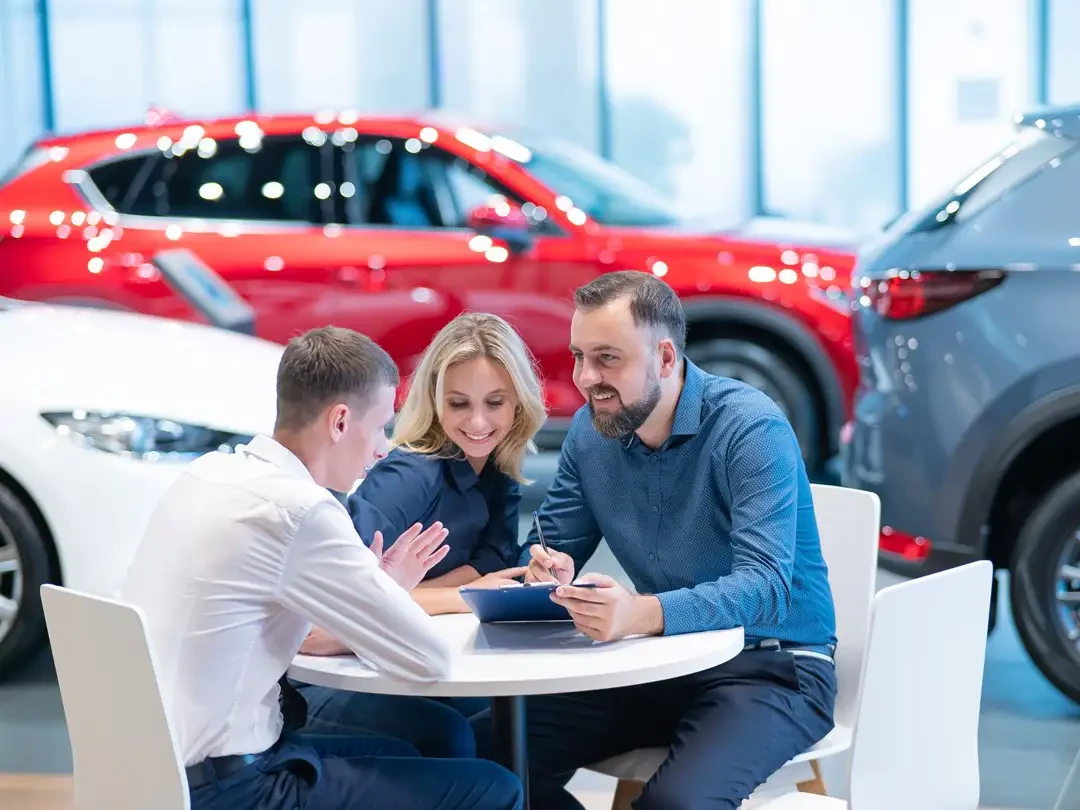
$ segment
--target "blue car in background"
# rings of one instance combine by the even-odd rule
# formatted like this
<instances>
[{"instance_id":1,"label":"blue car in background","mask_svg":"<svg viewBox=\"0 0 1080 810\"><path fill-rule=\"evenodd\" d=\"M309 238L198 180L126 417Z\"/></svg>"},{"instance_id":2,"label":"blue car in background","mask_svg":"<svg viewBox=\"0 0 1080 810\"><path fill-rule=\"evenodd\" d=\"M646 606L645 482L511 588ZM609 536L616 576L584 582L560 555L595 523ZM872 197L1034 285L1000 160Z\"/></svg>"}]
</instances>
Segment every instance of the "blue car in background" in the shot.
<instances>
[{"instance_id":1,"label":"blue car in background","mask_svg":"<svg viewBox=\"0 0 1080 810\"><path fill-rule=\"evenodd\" d=\"M1018 117L1016 139L931 204L903 215L861 251L853 276L855 346L860 373L853 418L842 434L843 484L876 492L882 503L882 565L903 574L919 575L976 559L990 559L999 572L1008 571L1011 607L1022 642L1036 665L1059 690L1080 703L1080 107L1044 110Z\"/></svg>"}]
</instances>

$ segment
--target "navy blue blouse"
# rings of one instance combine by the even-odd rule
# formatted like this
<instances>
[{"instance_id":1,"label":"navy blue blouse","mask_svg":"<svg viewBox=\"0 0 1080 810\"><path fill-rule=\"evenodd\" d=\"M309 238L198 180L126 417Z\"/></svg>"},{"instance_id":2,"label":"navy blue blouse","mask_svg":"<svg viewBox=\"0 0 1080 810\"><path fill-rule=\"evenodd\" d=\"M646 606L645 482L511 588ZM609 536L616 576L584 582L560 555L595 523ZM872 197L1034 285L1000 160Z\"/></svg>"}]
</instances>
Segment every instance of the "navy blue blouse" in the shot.
<instances>
[{"instance_id":1,"label":"navy blue blouse","mask_svg":"<svg viewBox=\"0 0 1080 810\"><path fill-rule=\"evenodd\" d=\"M425 526L440 520L449 531L446 542L451 548L446 557L428 572L427 578L433 578L469 564L483 575L515 565L519 551L518 534L518 512L521 495L518 483L497 469L492 459L477 476L469 461L463 458L444 459L395 447L386 457L375 464L360 485L348 498L348 506L354 525L363 541L370 544L376 530L381 531L387 548L410 526L419 521Z\"/></svg>"}]
</instances>

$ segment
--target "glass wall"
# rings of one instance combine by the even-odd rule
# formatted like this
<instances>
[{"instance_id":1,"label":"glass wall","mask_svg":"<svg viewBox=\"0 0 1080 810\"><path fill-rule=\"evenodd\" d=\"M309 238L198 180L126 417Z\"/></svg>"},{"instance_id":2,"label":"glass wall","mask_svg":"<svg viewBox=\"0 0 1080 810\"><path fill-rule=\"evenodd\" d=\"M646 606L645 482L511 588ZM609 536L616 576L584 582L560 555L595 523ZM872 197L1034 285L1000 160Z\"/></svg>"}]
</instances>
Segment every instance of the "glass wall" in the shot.
<instances>
[{"instance_id":1,"label":"glass wall","mask_svg":"<svg viewBox=\"0 0 1080 810\"><path fill-rule=\"evenodd\" d=\"M428 21L426 0L320 0L311 3L292 0L252 0L255 73L258 108L268 112L302 112L326 108L373 113L415 110L429 105Z\"/></svg>"},{"instance_id":2,"label":"glass wall","mask_svg":"<svg viewBox=\"0 0 1080 810\"><path fill-rule=\"evenodd\" d=\"M39 30L34 0L0 0L0 175L41 132L44 124L43 91L41 80L41 61L39 57Z\"/></svg>"},{"instance_id":3,"label":"glass wall","mask_svg":"<svg viewBox=\"0 0 1080 810\"><path fill-rule=\"evenodd\" d=\"M703 3L696 0L616 0L606 3L606 70L608 81L612 155L615 161L678 202L687 214L731 222L748 214L753 169L750 150L752 134L750 84L751 71L750 22L751 0Z\"/></svg>"},{"instance_id":4,"label":"glass wall","mask_svg":"<svg viewBox=\"0 0 1080 810\"><path fill-rule=\"evenodd\" d=\"M57 128L62 131L115 126L144 120L150 106L160 106L184 116L205 116L235 113L242 109L244 78L239 0L49 0L54 105Z\"/></svg>"},{"instance_id":5,"label":"glass wall","mask_svg":"<svg viewBox=\"0 0 1080 810\"><path fill-rule=\"evenodd\" d=\"M563 137L589 149L599 149L597 42L597 4L573 0L440 0L438 6L441 100L444 107L471 116L481 123L489 122L523 129L534 134Z\"/></svg>"},{"instance_id":6,"label":"glass wall","mask_svg":"<svg viewBox=\"0 0 1080 810\"><path fill-rule=\"evenodd\" d=\"M1057 104L1080 104L1080 47L1078 43L1077 33L1080 29L1080 3L1076 0L1049 0L1049 76L1049 102Z\"/></svg>"},{"instance_id":7,"label":"glass wall","mask_svg":"<svg viewBox=\"0 0 1080 810\"><path fill-rule=\"evenodd\" d=\"M899 185L896 59L896 15L893 3L862 0L762 0L762 92L764 208L770 213L844 226L860 231L873 231L896 213Z\"/></svg>"},{"instance_id":8,"label":"glass wall","mask_svg":"<svg viewBox=\"0 0 1080 810\"><path fill-rule=\"evenodd\" d=\"M415 112L434 104L480 122L497 122L539 135L559 136L608 157L676 202L686 214L721 225L762 212L870 232L897 213L902 200L919 206L1011 137L1013 112L1033 106L1043 76L1052 103L1080 102L1080 59L1071 34L1080 26L1080 0L684 0L318 0L48 0L49 29L43 38L35 0L0 0L0 172L44 127L47 108L61 132L139 122L153 104L191 117L244 113L251 93L261 112L355 110L359 113ZM43 88L42 42L49 42L52 84ZM906 121L897 95L906 88ZM899 14L908 9L905 40Z\"/></svg>"},{"instance_id":9,"label":"glass wall","mask_svg":"<svg viewBox=\"0 0 1080 810\"><path fill-rule=\"evenodd\" d=\"M909 73L910 145L909 195L912 208L923 204L1003 147L1013 135L1013 114L1030 107L1033 101L1030 52L1032 15L1029 0L949 0L911 0Z\"/></svg>"}]
</instances>

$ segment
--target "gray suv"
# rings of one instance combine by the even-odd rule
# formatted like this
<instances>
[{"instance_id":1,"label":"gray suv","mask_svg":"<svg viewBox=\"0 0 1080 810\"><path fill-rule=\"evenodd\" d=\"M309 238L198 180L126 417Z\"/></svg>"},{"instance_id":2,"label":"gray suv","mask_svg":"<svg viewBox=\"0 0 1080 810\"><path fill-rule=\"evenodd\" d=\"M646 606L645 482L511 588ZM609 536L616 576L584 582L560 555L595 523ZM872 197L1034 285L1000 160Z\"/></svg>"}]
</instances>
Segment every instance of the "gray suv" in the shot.
<instances>
[{"instance_id":1,"label":"gray suv","mask_svg":"<svg viewBox=\"0 0 1080 810\"><path fill-rule=\"evenodd\" d=\"M1021 639L1036 665L1059 690L1080 703L1080 108L1044 110L1018 118L1016 139L925 208L903 215L861 251L853 276L854 331L860 378L853 418L841 435L844 485L876 491L882 503L881 562L902 574L918 575L979 558L989 558L999 571L1008 571L1011 607Z\"/></svg>"}]
</instances>

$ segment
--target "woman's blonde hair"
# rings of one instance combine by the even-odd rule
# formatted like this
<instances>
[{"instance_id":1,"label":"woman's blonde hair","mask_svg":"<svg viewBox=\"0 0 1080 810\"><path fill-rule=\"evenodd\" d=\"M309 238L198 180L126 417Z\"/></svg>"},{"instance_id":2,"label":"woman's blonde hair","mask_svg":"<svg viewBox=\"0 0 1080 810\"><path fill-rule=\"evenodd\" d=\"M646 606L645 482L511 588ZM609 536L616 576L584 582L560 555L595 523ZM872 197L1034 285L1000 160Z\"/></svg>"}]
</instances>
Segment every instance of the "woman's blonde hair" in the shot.
<instances>
[{"instance_id":1,"label":"woman's blonde hair","mask_svg":"<svg viewBox=\"0 0 1080 810\"><path fill-rule=\"evenodd\" d=\"M521 337L502 317L486 313L467 313L460 315L440 330L425 351L410 380L409 390L397 419L391 445L444 458L457 456L458 449L442 428L440 421L443 412L445 374L452 365L484 356L502 365L508 373L518 400L511 429L495 450L495 462L498 469L518 482L528 483L521 473L526 452L535 452L533 438L546 418L541 386L534 359Z\"/></svg>"}]
</instances>

